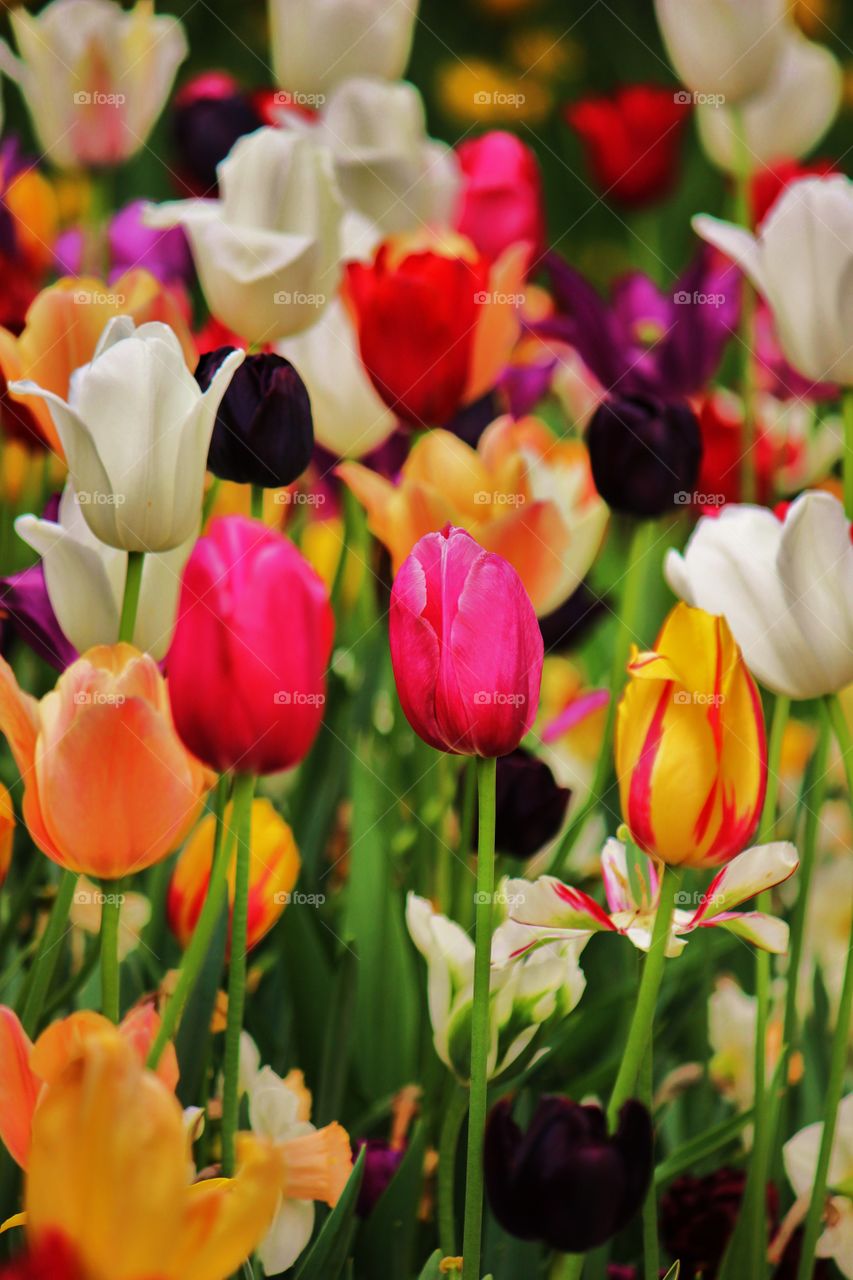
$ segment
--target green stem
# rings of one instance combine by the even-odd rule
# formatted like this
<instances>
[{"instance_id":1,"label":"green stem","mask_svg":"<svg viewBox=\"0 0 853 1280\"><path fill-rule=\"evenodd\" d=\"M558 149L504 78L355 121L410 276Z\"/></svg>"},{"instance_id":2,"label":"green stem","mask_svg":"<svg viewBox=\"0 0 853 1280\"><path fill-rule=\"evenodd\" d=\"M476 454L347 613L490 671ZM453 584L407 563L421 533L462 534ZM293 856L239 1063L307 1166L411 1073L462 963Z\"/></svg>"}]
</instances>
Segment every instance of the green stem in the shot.
<instances>
[{"instance_id":1,"label":"green stem","mask_svg":"<svg viewBox=\"0 0 853 1280\"><path fill-rule=\"evenodd\" d=\"M666 948L668 942L679 878L673 869L664 865L661 872L658 905L656 911L650 948L645 960L636 1003L624 1051L608 1108L608 1123L611 1130L615 1128L621 1108L636 1089L641 1068L651 1040L657 998L664 970Z\"/></svg>"},{"instance_id":2,"label":"green stem","mask_svg":"<svg viewBox=\"0 0 853 1280\"><path fill-rule=\"evenodd\" d=\"M822 1224L828 1175L836 1128L838 1111L843 1091L853 999L853 945L848 949L844 978L830 1060L830 1066L823 1107L824 1124L810 1204L805 1225L797 1280L811 1280L814 1264L816 1247ZM853 743L839 698L833 696L828 699L828 709L833 730L841 750L850 799L853 801Z\"/></svg>"},{"instance_id":3,"label":"green stem","mask_svg":"<svg viewBox=\"0 0 853 1280\"><path fill-rule=\"evenodd\" d=\"M744 277L742 281L739 351L741 367L740 384L743 403L743 424L741 474L741 500L747 504L756 500L755 448L756 421L755 416L755 385L753 355L753 337L755 313L755 294L750 282ZM733 108L731 114L733 119L736 151L735 192L735 221L749 231L752 225L750 191L753 168L751 154L747 143L743 113L740 108Z\"/></svg>"},{"instance_id":4,"label":"green stem","mask_svg":"<svg viewBox=\"0 0 853 1280\"><path fill-rule=\"evenodd\" d=\"M567 860L589 817L601 803L612 768L613 745L619 696L624 685L631 644L636 641L636 629L649 569L649 564L657 533L657 522L644 520L636 523L632 536L609 681L610 694L604 731L594 776L588 796L573 817L560 843L554 851L546 870L550 874L558 874Z\"/></svg>"},{"instance_id":5,"label":"green stem","mask_svg":"<svg viewBox=\"0 0 853 1280\"><path fill-rule=\"evenodd\" d=\"M258 520L263 520L264 514L264 487L252 483L251 487L250 506L251 516Z\"/></svg>"},{"instance_id":6,"label":"green stem","mask_svg":"<svg viewBox=\"0 0 853 1280\"><path fill-rule=\"evenodd\" d=\"M102 1013L114 1023L118 1023L120 1016L120 968L118 950L121 905L123 898L121 891L121 882L117 881L109 887L112 891L104 891L102 895L100 939L101 993Z\"/></svg>"},{"instance_id":7,"label":"green stem","mask_svg":"<svg viewBox=\"0 0 853 1280\"><path fill-rule=\"evenodd\" d=\"M652 1177L644 1202L642 1213L642 1224L644 1267L645 1280L659 1280L660 1268L660 1251L658 1237L657 1210L657 1200L655 1182ZM653 1056L651 1040L641 1066L639 1081L639 1097L653 1115Z\"/></svg>"},{"instance_id":8,"label":"green stem","mask_svg":"<svg viewBox=\"0 0 853 1280\"><path fill-rule=\"evenodd\" d=\"M468 759L465 765L462 782L462 802L459 823L459 843L457 853L457 869L456 902L453 916L467 931L473 922L473 897L471 893L471 858L477 787L477 774L475 761Z\"/></svg>"},{"instance_id":9,"label":"green stem","mask_svg":"<svg viewBox=\"0 0 853 1280\"><path fill-rule=\"evenodd\" d=\"M236 834L236 866L233 909L231 915L229 981L228 992L228 1011L225 1041L222 1119L222 1156L223 1172L226 1177L232 1176L235 1168L235 1145L239 1108L239 1053L245 1002L247 962L247 924L250 876L251 809L255 785L254 774L243 774L235 778L232 809L232 828Z\"/></svg>"},{"instance_id":10,"label":"green stem","mask_svg":"<svg viewBox=\"0 0 853 1280\"><path fill-rule=\"evenodd\" d=\"M225 901L227 890L227 875L233 844L230 829L228 835L214 851L206 896L191 939L183 955L175 988L164 1009L159 1030L148 1056L147 1067L156 1069L166 1045L171 1039L204 962ZM216 800L216 809L218 817L223 813L227 791L226 778L220 779Z\"/></svg>"},{"instance_id":11,"label":"green stem","mask_svg":"<svg viewBox=\"0 0 853 1280\"><path fill-rule=\"evenodd\" d=\"M495 864L496 759L477 759L479 815L479 828L475 922L475 950L473 1000L471 1019L471 1068L463 1246L463 1265L462 1280L480 1280L480 1271L483 1199L483 1150L488 1086L487 1073L490 1038L490 976Z\"/></svg>"},{"instance_id":12,"label":"green stem","mask_svg":"<svg viewBox=\"0 0 853 1280\"><path fill-rule=\"evenodd\" d=\"M127 565L123 601L118 640L132 645L136 622L144 563L144 552L130 551L127 554Z\"/></svg>"},{"instance_id":13,"label":"green stem","mask_svg":"<svg viewBox=\"0 0 853 1280\"><path fill-rule=\"evenodd\" d=\"M45 930L41 940L32 973L32 978L21 1015L22 1024L28 1035L33 1036L38 1027L46 994L53 977L60 953L60 944L66 932L68 919L78 878L75 872L63 870L54 904Z\"/></svg>"},{"instance_id":14,"label":"green stem","mask_svg":"<svg viewBox=\"0 0 853 1280\"><path fill-rule=\"evenodd\" d=\"M842 405L844 428L844 460L843 464L844 506L848 520L853 520L853 388L847 388L843 394Z\"/></svg>"},{"instance_id":15,"label":"green stem","mask_svg":"<svg viewBox=\"0 0 853 1280\"><path fill-rule=\"evenodd\" d=\"M458 1143L460 1131L468 1110L468 1092L457 1086L445 1111L439 1143L438 1186L438 1217L439 1243L443 1255L447 1257L456 1256L455 1187L455 1175Z\"/></svg>"}]
</instances>

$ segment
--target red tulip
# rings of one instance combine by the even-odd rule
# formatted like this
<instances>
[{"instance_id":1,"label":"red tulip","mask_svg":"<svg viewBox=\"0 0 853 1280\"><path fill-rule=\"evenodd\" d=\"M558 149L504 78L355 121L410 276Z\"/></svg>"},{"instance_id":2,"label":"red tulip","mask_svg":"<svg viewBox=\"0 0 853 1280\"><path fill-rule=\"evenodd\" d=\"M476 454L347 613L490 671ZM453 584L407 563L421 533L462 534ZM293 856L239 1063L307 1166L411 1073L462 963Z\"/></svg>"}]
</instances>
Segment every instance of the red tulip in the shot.
<instances>
[{"instance_id":1,"label":"red tulip","mask_svg":"<svg viewBox=\"0 0 853 1280\"><path fill-rule=\"evenodd\" d=\"M758 227L773 207L777 200L791 184L811 176L824 177L838 172L833 160L819 159L803 164L793 159L785 159L769 167L760 169L753 175L750 186L750 199L753 225Z\"/></svg>"},{"instance_id":2,"label":"red tulip","mask_svg":"<svg viewBox=\"0 0 853 1280\"><path fill-rule=\"evenodd\" d=\"M520 241L528 242L537 254L544 246L546 234L541 175L535 152L513 134L503 131L493 131L463 143L455 150L463 175L462 201L456 222L458 230L472 241L479 251L494 260L509 246Z\"/></svg>"},{"instance_id":3,"label":"red tulip","mask_svg":"<svg viewBox=\"0 0 853 1280\"><path fill-rule=\"evenodd\" d=\"M332 646L334 621L325 585L289 539L255 521L235 516L214 520L207 535L199 539L184 570L176 629L168 660L169 688L176 731L193 752L216 769L265 774L293 766L305 756L319 731L325 699L325 674Z\"/></svg>"},{"instance_id":4,"label":"red tulip","mask_svg":"<svg viewBox=\"0 0 853 1280\"><path fill-rule=\"evenodd\" d=\"M581 140L594 181L606 198L629 209L657 203L669 193L677 177L681 136L691 105L689 95L656 85L637 84L621 87L609 96L589 97L569 106L565 112L566 121Z\"/></svg>"},{"instance_id":5,"label":"red tulip","mask_svg":"<svg viewBox=\"0 0 853 1280\"><path fill-rule=\"evenodd\" d=\"M393 585L390 610L390 647L397 689L405 715L419 736L438 750L493 758L516 749L535 718L542 672L543 644L533 607L515 570L500 556L485 551L467 532L447 525L444 531L423 536L403 563Z\"/></svg>"}]
</instances>

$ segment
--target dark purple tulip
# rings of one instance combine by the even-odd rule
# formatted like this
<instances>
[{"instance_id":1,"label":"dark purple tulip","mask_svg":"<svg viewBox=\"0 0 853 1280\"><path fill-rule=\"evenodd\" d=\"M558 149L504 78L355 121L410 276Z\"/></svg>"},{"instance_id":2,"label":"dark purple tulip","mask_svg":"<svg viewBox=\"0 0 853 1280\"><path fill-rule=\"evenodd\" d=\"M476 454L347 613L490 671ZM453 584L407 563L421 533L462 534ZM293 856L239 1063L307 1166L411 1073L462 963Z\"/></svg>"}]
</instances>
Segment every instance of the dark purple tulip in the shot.
<instances>
[{"instance_id":1,"label":"dark purple tulip","mask_svg":"<svg viewBox=\"0 0 853 1280\"><path fill-rule=\"evenodd\" d=\"M310 463L313 446L313 424L309 396L302 379L289 362L276 354L248 355L237 370L219 407L210 446L208 465L211 471L222 479L273 488L289 485L299 477ZM207 390L214 375L231 348L224 347L202 355L194 375L202 390Z\"/></svg>"},{"instance_id":2,"label":"dark purple tulip","mask_svg":"<svg viewBox=\"0 0 853 1280\"><path fill-rule=\"evenodd\" d=\"M392 1148L387 1141L375 1139L362 1139L353 1144L353 1157L357 1160L362 1148L366 1149L364 1172L357 1202L357 1212L360 1217L368 1217L396 1173L405 1153L405 1148Z\"/></svg>"},{"instance_id":3,"label":"dark purple tulip","mask_svg":"<svg viewBox=\"0 0 853 1280\"><path fill-rule=\"evenodd\" d=\"M198 76L183 87L173 103L171 125L178 172L185 186L192 195L203 197L217 195L217 166L227 155L240 137L261 127L264 122L256 105L231 76L220 72L209 72Z\"/></svg>"},{"instance_id":4,"label":"dark purple tulip","mask_svg":"<svg viewBox=\"0 0 853 1280\"><path fill-rule=\"evenodd\" d=\"M499 852L520 859L528 859L559 833L571 795L569 790L558 785L547 763L520 747L507 755L498 758L496 770L496 846Z\"/></svg>"},{"instance_id":5,"label":"dark purple tulip","mask_svg":"<svg viewBox=\"0 0 853 1280\"><path fill-rule=\"evenodd\" d=\"M550 653L576 647L591 628L609 608L607 598L596 595L582 582L567 600L551 613L539 619L539 623L546 652Z\"/></svg>"},{"instance_id":6,"label":"dark purple tulip","mask_svg":"<svg viewBox=\"0 0 853 1280\"><path fill-rule=\"evenodd\" d=\"M622 1108L616 1133L608 1135L605 1112L597 1106L583 1106L561 1097L543 1097L525 1134L512 1118L510 1100L504 1099L493 1108L487 1123L484 1151L485 1185L491 1209L499 1224L510 1234L522 1239L539 1240L557 1251L581 1254L606 1242L622 1229L641 1207L653 1170L653 1128L648 1110L637 1101L628 1101Z\"/></svg>"},{"instance_id":7,"label":"dark purple tulip","mask_svg":"<svg viewBox=\"0 0 853 1280\"><path fill-rule=\"evenodd\" d=\"M38 564L0 580L0 619L29 647L55 669L62 671L79 656L61 630L48 597L42 563Z\"/></svg>"},{"instance_id":8,"label":"dark purple tulip","mask_svg":"<svg viewBox=\"0 0 853 1280\"><path fill-rule=\"evenodd\" d=\"M593 479L600 494L614 511L638 517L656 517L691 502L699 472L702 456L701 430L695 414L687 402L668 402L649 396L614 395L601 403L589 423L587 436Z\"/></svg>"},{"instance_id":9,"label":"dark purple tulip","mask_svg":"<svg viewBox=\"0 0 853 1280\"><path fill-rule=\"evenodd\" d=\"M488 426L500 415L501 411L495 392L490 392L462 409L446 424L446 429L454 434L472 448L476 448L480 438Z\"/></svg>"}]
</instances>

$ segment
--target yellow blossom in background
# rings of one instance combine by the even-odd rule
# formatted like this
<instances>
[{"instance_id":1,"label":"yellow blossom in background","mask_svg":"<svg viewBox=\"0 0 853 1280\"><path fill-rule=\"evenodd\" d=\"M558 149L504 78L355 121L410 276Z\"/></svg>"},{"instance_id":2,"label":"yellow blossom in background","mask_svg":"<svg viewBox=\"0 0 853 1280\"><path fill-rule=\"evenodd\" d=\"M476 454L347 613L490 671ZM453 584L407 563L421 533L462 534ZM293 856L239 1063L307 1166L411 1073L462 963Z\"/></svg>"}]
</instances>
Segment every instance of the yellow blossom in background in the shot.
<instances>
[{"instance_id":1,"label":"yellow blossom in background","mask_svg":"<svg viewBox=\"0 0 853 1280\"><path fill-rule=\"evenodd\" d=\"M437 91L448 114L462 124L481 124L493 127L524 124L531 125L542 123L550 113L553 103L551 92L531 78L522 79L495 63L478 58L468 58L463 62L455 61L446 63L438 70Z\"/></svg>"},{"instance_id":2,"label":"yellow blossom in background","mask_svg":"<svg viewBox=\"0 0 853 1280\"><path fill-rule=\"evenodd\" d=\"M513 36L509 44L509 54L514 64L527 76L533 73L538 81L549 81L576 76L582 71L585 60L585 52L581 45L554 28L534 28L521 30Z\"/></svg>"}]
</instances>

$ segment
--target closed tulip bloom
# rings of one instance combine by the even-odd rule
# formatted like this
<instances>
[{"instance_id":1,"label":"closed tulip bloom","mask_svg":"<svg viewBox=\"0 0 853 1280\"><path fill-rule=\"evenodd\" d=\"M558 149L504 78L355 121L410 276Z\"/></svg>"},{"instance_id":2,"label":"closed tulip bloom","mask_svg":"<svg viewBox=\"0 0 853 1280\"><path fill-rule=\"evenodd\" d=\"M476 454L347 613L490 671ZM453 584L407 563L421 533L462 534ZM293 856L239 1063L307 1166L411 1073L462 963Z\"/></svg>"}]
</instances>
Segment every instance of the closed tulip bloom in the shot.
<instances>
[{"instance_id":1,"label":"closed tulip bloom","mask_svg":"<svg viewBox=\"0 0 853 1280\"><path fill-rule=\"evenodd\" d=\"M790 185L764 220L756 236L731 224L702 214L693 220L696 232L740 265L770 306L785 357L800 374L815 381L853 385L853 312L848 304L847 283L853 263L853 182L840 175L823 178L809 178Z\"/></svg>"},{"instance_id":2,"label":"closed tulip bloom","mask_svg":"<svg viewBox=\"0 0 853 1280\"><path fill-rule=\"evenodd\" d=\"M624 514L653 518L691 500L702 459L702 439L698 420L688 402L668 402L655 397L638 395L624 396L615 395L607 398L596 411L587 429L587 438L593 477L598 491L612 509Z\"/></svg>"},{"instance_id":3,"label":"closed tulip bloom","mask_svg":"<svg viewBox=\"0 0 853 1280\"><path fill-rule=\"evenodd\" d=\"M222 72L205 72L186 83L175 97L169 114L178 174L189 194L205 197L215 195L217 190L217 167L227 156L239 138L261 127L264 121L251 96L242 90L236 80Z\"/></svg>"},{"instance_id":4,"label":"closed tulip bloom","mask_svg":"<svg viewBox=\"0 0 853 1280\"><path fill-rule=\"evenodd\" d=\"M24 783L23 817L35 845L60 866L98 878L118 878L149 867L170 853L186 834L213 779L181 743L172 724L165 682L153 659L124 644L94 648L68 668L40 702L21 690L9 665L0 659L0 731L6 736Z\"/></svg>"},{"instance_id":5,"label":"closed tulip bloom","mask_svg":"<svg viewBox=\"0 0 853 1280\"><path fill-rule=\"evenodd\" d=\"M21 87L39 142L52 164L65 169L119 165L142 148L168 97L177 68L187 55L188 47L182 24L175 17L154 15L152 0L139 0L129 12L112 0L54 0L34 16L19 7L9 14L21 58L15 58L5 42L0 42L0 68Z\"/></svg>"},{"instance_id":6,"label":"closed tulip bloom","mask_svg":"<svg viewBox=\"0 0 853 1280\"><path fill-rule=\"evenodd\" d=\"M374 76L395 82L403 76L409 57L418 9L418 0L269 0L273 64L276 80L283 89L299 95L325 95L337 85L354 76Z\"/></svg>"},{"instance_id":7,"label":"closed tulip bloom","mask_svg":"<svg viewBox=\"0 0 853 1280\"><path fill-rule=\"evenodd\" d=\"M797 699L809 699L839 692L853 682L853 553L849 524L840 501L826 492L807 492L790 504L783 521L768 509L750 506L726 506L717 518L702 518L682 554L670 549L665 562L665 576L673 591L689 604L724 616L752 673L771 691Z\"/></svg>"},{"instance_id":8,"label":"closed tulip bloom","mask_svg":"<svg viewBox=\"0 0 853 1280\"><path fill-rule=\"evenodd\" d=\"M656 14L667 51L677 73L690 90L698 93L723 95L728 103L740 102L763 88L772 73L788 31L786 15L787 0L689 0L655 0Z\"/></svg>"},{"instance_id":9,"label":"closed tulip bloom","mask_svg":"<svg viewBox=\"0 0 853 1280\"><path fill-rule=\"evenodd\" d=\"M238 483L274 488L287 486L297 479L308 466L313 448L312 412L308 392L299 374L286 359L272 353L248 355L232 379L218 408L208 457L208 468L220 478ZM229 352L227 347L202 355L194 376L204 392L208 389Z\"/></svg>"},{"instance_id":10,"label":"closed tulip bloom","mask_svg":"<svg viewBox=\"0 0 853 1280\"><path fill-rule=\"evenodd\" d=\"M462 197L455 223L457 230L471 241L480 252L492 260L498 259L505 250L515 243L525 242L531 245L534 256L540 252L546 240L545 212L541 173L535 152L515 135L501 130L493 130L478 137L466 140L456 150L462 173Z\"/></svg>"},{"instance_id":11,"label":"closed tulip bloom","mask_svg":"<svg viewBox=\"0 0 853 1280\"><path fill-rule=\"evenodd\" d=\"M248 949L254 947L272 927L281 915L298 878L300 859L291 828L278 814L268 799L258 798L252 804L248 916ZM199 823L177 860L169 888L166 907L169 925L183 948L189 944L207 894L213 855L216 823L212 813ZM235 867L232 859L228 878L229 901L233 910ZM228 824L231 808L229 804L224 819Z\"/></svg>"},{"instance_id":12,"label":"closed tulip bloom","mask_svg":"<svg viewBox=\"0 0 853 1280\"><path fill-rule=\"evenodd\" d=\"M312 326L337 289L341 251L339 234L342 208L330 154L308 138L268 126L240 138L218 169L219 199L193 199L149 207L146 218L150 226L163 228L180 225L186 230L206 302L215 318L250 345L267 344Z\"/></svg>"},{"instance_id":13,"label":"closed tulip bloom","mask_svg":"<svg viewBox=\"0 0 853 1280\"><path fill-rule=\"evenodd\" d=\"M30 381L11 384L11 389L21 394L41 396L48 404L67 457L71 477L87 524L99 541L126 551L166 552L179 546L197 533L201 512L208 448L219 403L243 353L235 350L226 356L204 395L187 367L178 337L166 324L148 323L136 328L131 317L122 316L108 322L91 362L75 372L67 399Z\"/></svg>"},{"instance_id":14,"label":"closed tulip bloom","mask_svg":"<svg viewBox=\"0 0 853 1280\"><path fill-rule=\"evenodd\" d=\"M219 772L231 769L261 774L287 769L304 758L319 730L325 701L325 675L331 651L334 621L326 587L293 544L285 537L253 520L235 516L214 520L207 535L199 540L184 570L175 635L169 656L169 689L176 728L188 747Z\"/></svg>"},{"instance_id":15,"label":"closed tulip bloom","mask_svg":"<svg viewBox=\"0 0 853 1280\"><path fill-rule=\"evenodd\" d=\"M757 825L763 805L767 776L765 729L759 693L725 620L680 603L668 616L652 652L634 652L628 667L629 682L618 708L615 758L622 812L634 842L652 857L672 865L707 867L727 862L744 849Z\"/></svg>"},{"instance_id":16,"label":"closed tulip bloom","mask_svg":"<svg viewBox=\"0 0 853 1280\"><path fill-rule=\"evenodd\" d=\"M571 792L566 788L558 785L547 762L520 747L498 760L496 772L496 847L499 852L520 859L530 858L557 835L563 823Z\"/></svg>"},{"instance_id":17,"label":"closed tulip bloom","mask_svg":"<svg viewBox=\"0 0 853 1280\"><path fill-rule=\"evenodd\" d=\"M493 1108L487 1122L484 1153L485 1186L490 1206L500 1225L512 1235L524 1240L538 1240L563 1253L582 1253L602 1245L624 1227L640 1209L653 1170L653 1131L651 1117L643 1104L632 1100L623 1105L615 1134L609 1135L604 1111L596 1105L581 1105L563 1097L542 1097L525 1133L513 1119L510 1099L504 1099Z\"/></svg>"},{"instance_id":18,"label":"closed tulip bloom","mask_svg":"<svg viewBox=\"0 0 853 1280\"><path fill-rule=\"evenodd\" d=\"M485 757L502 756L516 748L533 723L537 710L543 659L543 644L533 608L516 571L499 556L485 551L466 531L449 527L420 539L395 578L390 605L390 646L397 691L408 721L423 740L438 750Z\"/></svg>"}]
</instances>

